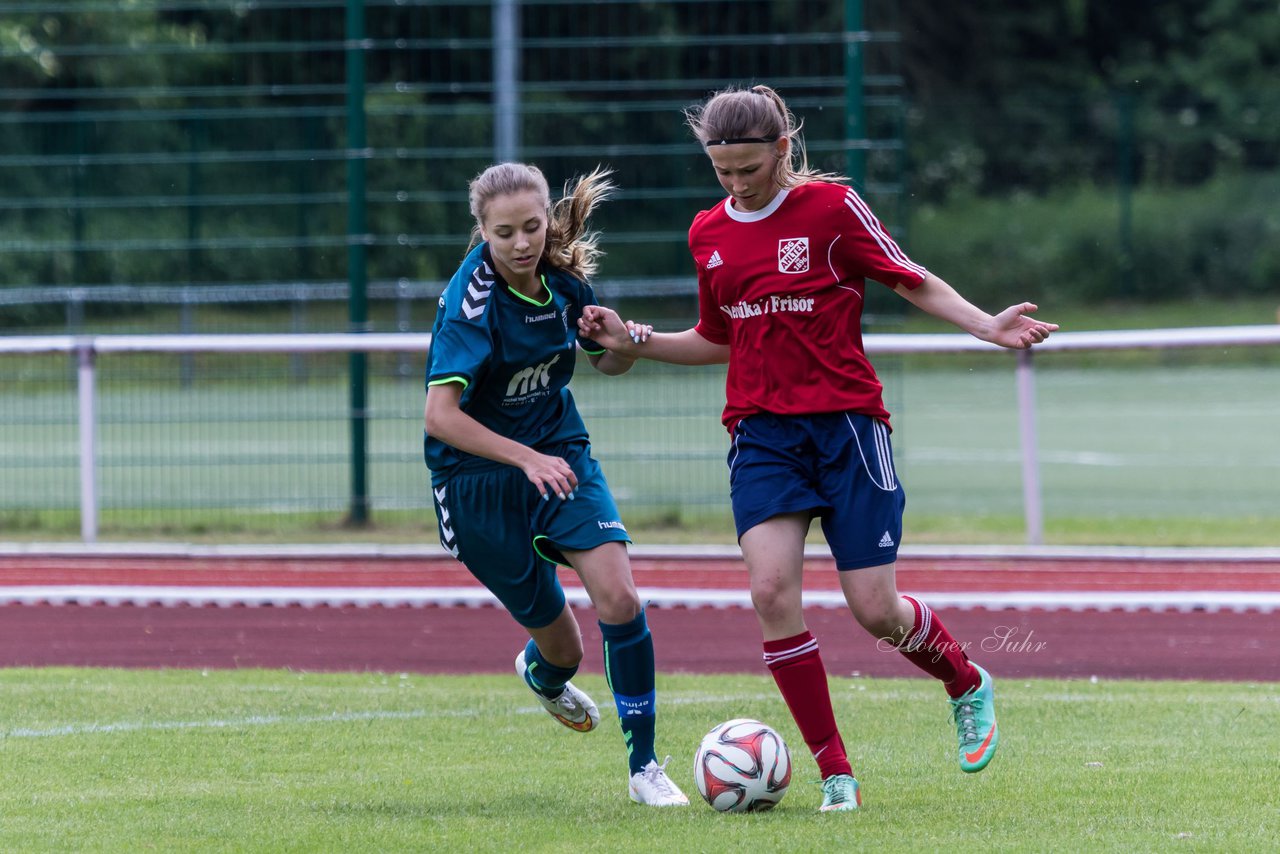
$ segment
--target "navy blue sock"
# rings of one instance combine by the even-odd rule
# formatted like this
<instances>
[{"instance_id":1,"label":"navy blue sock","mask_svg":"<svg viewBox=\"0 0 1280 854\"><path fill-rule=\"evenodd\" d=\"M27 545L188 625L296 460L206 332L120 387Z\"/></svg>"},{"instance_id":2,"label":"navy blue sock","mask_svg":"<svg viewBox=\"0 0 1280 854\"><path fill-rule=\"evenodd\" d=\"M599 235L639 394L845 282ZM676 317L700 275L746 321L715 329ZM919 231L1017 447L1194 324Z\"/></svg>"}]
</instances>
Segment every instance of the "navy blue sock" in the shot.
<instances>
[{"instance_id":1,"label":"navy blue sock","mask_svg":"<svg viewBox=\"0 0 1280 854\"><path fill-rule=\"evenodd\" d=\"M526 644L525 653L526 670L525 681L534 691L550 699L556 699L563 693L564 685L576 674L578 667L566 668L549 663L541 654L534 641L530 639Z\"/></svg>"},{"instance_id":2,"label":"navy blue sock","mask_svg":"<svg viewBox=\"0 0 1280 854\"><path fill-rule=\"evenodd\" d=\"M599 623L603 638L606 679L614 697L621 727L627 747L630 772L635 774L651 761L656 761L654 737L656 706L654 653L652 639L643 610L633 621L619 625Z\"/></svg>"}]
</instances>

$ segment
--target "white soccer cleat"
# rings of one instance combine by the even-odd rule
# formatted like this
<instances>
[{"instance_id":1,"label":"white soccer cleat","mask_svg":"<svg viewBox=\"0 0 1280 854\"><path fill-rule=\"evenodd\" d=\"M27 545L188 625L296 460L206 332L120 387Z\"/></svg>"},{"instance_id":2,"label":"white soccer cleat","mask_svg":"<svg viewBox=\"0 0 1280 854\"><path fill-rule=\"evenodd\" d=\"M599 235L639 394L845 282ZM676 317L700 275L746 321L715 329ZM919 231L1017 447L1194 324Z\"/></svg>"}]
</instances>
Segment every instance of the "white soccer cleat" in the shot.
<instances>
[{"instance_id":1,"label":"white soccer cleat","mask_svg":"<svg viewBox=\"0 0 1280 854\"><path fill-rule=\"evenodd\" d=\"M531 688L525 678L527 667L523 648L515 660L515 669L521 679L532 692L549 714L564 726L579 732L589 732L599 724L598 707L586 693L577 688L570 682L565 684L563 692L556 699L549 699Z\"/></svg>"},{"instance_id":2,"label":"white soccer cleat","mask_svg":"<svg viewBox=\"0 0 1280 854\"><path fill-rule=\"evenodd\" d=\"M660 807L671 806L688 806L689 800L667 775L665 769L670 760L669 756L662 765L658 765L656 760L652 760L639 772L630 777L629 786L629 793L632 800L641 804Z\"/></svg>"}]
</instances>

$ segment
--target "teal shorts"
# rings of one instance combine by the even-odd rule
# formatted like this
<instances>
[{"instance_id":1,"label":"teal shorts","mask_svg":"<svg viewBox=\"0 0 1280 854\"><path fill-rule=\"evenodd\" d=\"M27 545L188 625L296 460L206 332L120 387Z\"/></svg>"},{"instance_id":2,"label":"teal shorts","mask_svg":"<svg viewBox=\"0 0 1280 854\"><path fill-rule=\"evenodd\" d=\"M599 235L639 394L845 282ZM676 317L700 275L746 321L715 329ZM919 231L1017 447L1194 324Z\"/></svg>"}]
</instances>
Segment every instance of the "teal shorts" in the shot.
<instances>
[{"instance_id":1,"label":"teal shorts","mask_svg":"<svg viewBox=\"0 0 1280 854\"><path fill-rule=\"evenodd\" d=\"M522 471L507 465L475 472L454 474L432 486L441 544L465 565L474 577L493 593L521 626L538 629L554 621L564 609L565 597L556 574L556 564L569 565L561 550L588 550L608 542L631 542L601 469L586 444L571 444L547 452L568 461L579 481L572 500L562 500L553 495L545 501Z\"/></svg>"}]
</instances>

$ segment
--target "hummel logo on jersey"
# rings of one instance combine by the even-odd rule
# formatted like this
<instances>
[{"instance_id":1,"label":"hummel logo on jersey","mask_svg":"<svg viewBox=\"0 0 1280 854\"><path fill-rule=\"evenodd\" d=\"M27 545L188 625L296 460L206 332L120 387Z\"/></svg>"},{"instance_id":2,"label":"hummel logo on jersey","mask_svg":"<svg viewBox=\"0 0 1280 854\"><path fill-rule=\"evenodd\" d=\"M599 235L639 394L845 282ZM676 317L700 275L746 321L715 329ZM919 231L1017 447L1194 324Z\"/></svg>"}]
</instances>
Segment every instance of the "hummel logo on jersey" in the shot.
<instances>
[{"instance_id":1,"label":"hummel logo on jersey","mask_svg":"<svg viewBox=\"0 0 1280 854\"><path fill-rule=\"evenodd\" d=\"M779 240L778 257L778 271L785 274L797 274L807 272L810 266L809 245L809 237L799 237Z\"/></svg>"},{"instance_id":2,"label":"hummel logo on jersey","mask_svg":"<svg viewBox=\"0 0 1280 854\"><path fill-rule=\"evenodd\" d=\"M550 369L560 360L560 354L556 356L548 362L520 370L513 375L506 390L506 398L517 397L548 387L550 382Z\"/></svg>"},{"instance_id":3,"label":"hummel logo on jersey","mask_svg":"<svg viewBox=\"0 0 1280 854\"><path fill-rule=\"evenodd\" d=\"M705 269L709 270L719 266L723 265L723 261L718 250L715 250L705 266Z\"/></svg>"},{"instance_id":4,"label":"hummel logo on jersey","mask_svg":"<svg viewBox=\"0 0 1280 854\"><path fill-rule=\"evenodd\" d=\"M883 548L888 548L892 547L896 544L888 531L885 531L878 544L878 547Z\"/></svg>"},{"instance_id":5,"label":"hummel logo on jersey","mask_svg":"<svg viewBox=\"0 0 1280 854\"><path fill-rule=\"evenodd\" d=\"M463 313L467 319L474 319L482 314L491 295L494 282L494 275L492 270L486 262L482 262L481 266L474 271L467 288L467 293L463 300L462 307Z\"/></svg>"}]
</instances>

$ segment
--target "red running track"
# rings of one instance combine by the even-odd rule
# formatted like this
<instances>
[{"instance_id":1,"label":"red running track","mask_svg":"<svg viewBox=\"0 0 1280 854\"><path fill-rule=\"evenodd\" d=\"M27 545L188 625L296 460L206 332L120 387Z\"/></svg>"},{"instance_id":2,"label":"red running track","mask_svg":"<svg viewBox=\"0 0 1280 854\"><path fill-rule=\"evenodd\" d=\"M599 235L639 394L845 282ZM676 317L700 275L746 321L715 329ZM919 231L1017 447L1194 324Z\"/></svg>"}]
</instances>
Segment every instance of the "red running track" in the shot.
<instances>
[{"instance_id":1,"label":"red running track","mask_svg":"<svg viewBox=\"0 0 1280 854\"><path fill-rule=\"evenodd\" d=\"M495 607L223 607L39 604L40 591L69 586L364 588L422 588L475 586L461 566L447 557L316 557L300 558L17 555L0 558L0 585L6 595L0 608L0 663L6 666L277 667L320 671L507 672L524 636L503 610ZM971 656L1005 677L1156 678L1280 681L1280 620L1267 610L975 608L942 610L940 615ZM970 594L1034 591L1131 592L1139 603L1145 593L1177 591L1219 591L1263 597L1280 592L1280 561L1242 561L903 557L898 566L902 590ZM756 621L748 608L650 607L649 614L661 670L669 672L763 672ZM911 676L919 673L895 652L880 650L842 608L814 608L805 612L832 675ZM633 558L637 583L640 587L742 591L746 580L739 560ZM838 589L829 558L807 562L806 589L818 591ZM599 634L590 609L578 609L588 649L586 669L600 671ZM37 593L36 604L15 604L14 591Z\"/></svg>"}]
</instances>

